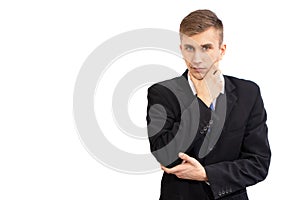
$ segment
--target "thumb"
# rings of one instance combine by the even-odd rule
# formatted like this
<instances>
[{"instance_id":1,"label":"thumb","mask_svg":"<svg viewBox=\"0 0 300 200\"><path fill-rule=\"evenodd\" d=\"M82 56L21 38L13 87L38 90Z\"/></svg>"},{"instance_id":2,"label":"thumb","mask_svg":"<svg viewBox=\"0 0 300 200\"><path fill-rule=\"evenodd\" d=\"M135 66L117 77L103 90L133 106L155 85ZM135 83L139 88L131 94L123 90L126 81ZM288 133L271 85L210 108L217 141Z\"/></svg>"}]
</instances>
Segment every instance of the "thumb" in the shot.
<instances>
[{"instance_id":1,"label":"thumb","mask_svg":"<svg viewBox=\"0 0 300 200\"><path fill-rule=\"evenodd\" d=\"M178 155L180 159L181 158L183 161L188 162L194 165L195 163L195 159L191 157L184 153L180 152Z\"/></svg>"}]
</instances>

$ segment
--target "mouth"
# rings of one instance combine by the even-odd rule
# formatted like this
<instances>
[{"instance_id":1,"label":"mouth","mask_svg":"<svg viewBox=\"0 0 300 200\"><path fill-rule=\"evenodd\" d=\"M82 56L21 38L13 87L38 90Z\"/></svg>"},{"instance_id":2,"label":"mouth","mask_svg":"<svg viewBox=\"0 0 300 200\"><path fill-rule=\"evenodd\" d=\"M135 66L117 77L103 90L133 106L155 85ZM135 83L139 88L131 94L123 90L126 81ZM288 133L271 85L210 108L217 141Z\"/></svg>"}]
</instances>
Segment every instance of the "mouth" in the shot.
<instances>
[{"instance_id":1,"label":"mouth","mask_svg":"<svg viewBox=\"0 0 300 200\"><path fill-rule=\"evenodd\" d=\"M195 67L191 67L191 69L197 72L202 73L207 71L207 68Z\"/></svg>"}]
</instances>

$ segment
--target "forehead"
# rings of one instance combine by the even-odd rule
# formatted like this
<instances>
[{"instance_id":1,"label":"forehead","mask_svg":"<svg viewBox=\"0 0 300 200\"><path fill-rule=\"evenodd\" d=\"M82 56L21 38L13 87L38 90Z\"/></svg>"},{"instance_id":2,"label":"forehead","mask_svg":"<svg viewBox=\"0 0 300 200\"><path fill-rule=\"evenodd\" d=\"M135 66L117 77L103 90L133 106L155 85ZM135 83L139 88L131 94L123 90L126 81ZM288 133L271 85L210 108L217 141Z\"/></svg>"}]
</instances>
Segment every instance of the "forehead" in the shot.
<instances>
[{"instance_id":1,"label":"forehead","mask_svg":"<svg viewBox=\"0 0 300 200\"><path fill-rule=\"evenodd\" d=\"M200 45L209 44L218 45L219 43L219 31L212 27L203 32L196 34L192 36L182 35L182 37L181 41L183 44Z\"/></svg>"}]
</instances>

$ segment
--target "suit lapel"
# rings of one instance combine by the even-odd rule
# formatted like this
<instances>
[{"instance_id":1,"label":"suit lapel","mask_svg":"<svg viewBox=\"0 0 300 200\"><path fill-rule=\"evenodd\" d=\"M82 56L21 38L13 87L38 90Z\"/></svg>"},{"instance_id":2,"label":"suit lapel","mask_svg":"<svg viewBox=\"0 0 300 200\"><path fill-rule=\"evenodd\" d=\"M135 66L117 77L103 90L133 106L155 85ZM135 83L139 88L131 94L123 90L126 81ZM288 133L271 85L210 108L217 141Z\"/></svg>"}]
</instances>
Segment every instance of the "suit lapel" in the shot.
<instances>
[{"instance_id":1,"label":"suit lapel","mask_svg":"<svg viewBox=\"0 0 300 200\"><path fill-rule=\"evenodd\" d=\"M212 112L211 120L213 121L213 125L211 126L210 131L205 137L200 149L198 155L199 158L203 158L209 154L212 150L216 144L220 137L224 129L225 128L231 112L236 103L237 99L237 97L234 90L235 90L235 86L234 85L227 76L224 76L225 82L225 92L224 94L220 94L218 98L217 99L216 106L216 110Z\"/></svg>"},{"instance_id":2,"label":"suit lapel","mask_svg":"<svg viewBox=\"0 0 300 200\"><path fill-rule=\"evenodd\" d=\"M160 83L160 85L162 85L169 89L169 90L173 92L173 93L176 97L180 105L181 112L183 112L186 108L190 106L193 101L197 100L196 96L194 95L192 91L185 75L187 73L186 71L183 75L175 78L171 79L171 81L165 81Z\"/></svg>"},{"instance_id":3,"label":"suit lapel","mask_svg":"<svg viewBox=\"0 0 300 200\"><path fill-rule=\"evenodd\" d=\"M173 91L174 94L176 94L177 99L179 102L181 106L181 111L182 111L188 107L189 107L192 102L196 99L196 96L194 95L190 86L187 79L187 69L182 75L182 76L174 78L172 82L168 82L172 84L164 85L166 86Z\"/></svg>"},{"instance_id":4,"label":"suit lapel","mask_svg":"<svg viewBox=\"0 0 300 200\"><path fill-rule=\"evenodd\" d=\"M230 80L227 76L224 76L225 82L225 89L227 100L227 109L226 113L225 126L226 126L228 120L231 112L233 108L236 104L237 98L235 91L235 86Z\"/></svg>"},{"instance_id":5,"label":"suit lapel","mask_svg":"<svg viewBox=\"0 0 300 200\"><path fill-rule=\"evenodd\" d=\"M207 134L201 147L198 156L200 158L202 158L208 155L212 150L220 138L223 132L226 128L227 124L229 124L229 117L232 110L236 104L237 98L237 94L236 96L235 89L236 88L234 85L227 76L224 76L225 82L225 94L219 94L221 95L217 98L217 102L216 111L212 113L212 118L215 123L213 124L211 128L211 132Z\"/></svg>"}]
</instances>

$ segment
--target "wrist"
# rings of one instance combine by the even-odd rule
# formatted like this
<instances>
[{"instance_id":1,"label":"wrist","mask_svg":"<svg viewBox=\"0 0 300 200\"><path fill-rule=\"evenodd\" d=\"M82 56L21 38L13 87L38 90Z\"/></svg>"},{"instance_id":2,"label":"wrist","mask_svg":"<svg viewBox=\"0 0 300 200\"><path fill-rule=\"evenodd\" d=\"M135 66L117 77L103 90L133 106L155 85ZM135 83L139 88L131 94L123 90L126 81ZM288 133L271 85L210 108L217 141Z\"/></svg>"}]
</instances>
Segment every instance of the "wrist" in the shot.
<instances>
[{"instance_id":1,"label":"wrist","mask_svg":"<svg viewBox=\"0 0 300 200\"><path fill-rule=\"evenodd\" d=\"M208 180L208 178L206 174L205 168L203 166L203 168L199 170L198 176L197 180L199 181L203 181L207 182Z\"/></svg>"},{"instance_id":2,"label":"wrist","mask_svg":"<svg viewBox=\"0 0 300 200\"><path fill-rule=\"evenodd\" d=\"M206 181L207 183L208 179L205 169L203 167L203 172L202 177L203 181Z\"/></svg>"}]
</instances>

